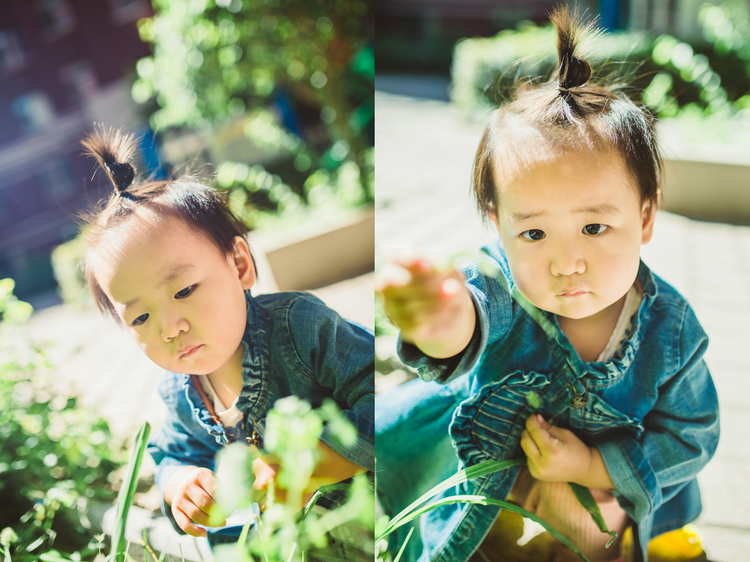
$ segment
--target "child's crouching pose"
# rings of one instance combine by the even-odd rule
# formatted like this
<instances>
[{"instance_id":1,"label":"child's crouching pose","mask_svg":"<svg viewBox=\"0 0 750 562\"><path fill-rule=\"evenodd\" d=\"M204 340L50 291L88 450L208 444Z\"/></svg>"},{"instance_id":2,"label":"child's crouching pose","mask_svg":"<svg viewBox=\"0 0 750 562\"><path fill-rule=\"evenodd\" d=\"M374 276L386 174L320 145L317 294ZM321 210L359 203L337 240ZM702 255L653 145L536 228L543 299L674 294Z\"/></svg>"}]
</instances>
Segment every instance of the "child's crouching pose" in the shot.
<instances>
[{"instance_id":1,"label":"child's crouching pose","mask_svg":"<svg viewBox=\"0 0 750 562\"><path fill-rule=\"evenodd\" d=\"M195 536L205 536L208 532L198 525L222 526L226 523L210 518L216 481L213 471L215 453L227 443L238 441L263 448L265 416L279 398L295 395L317 406L330 397L359 433L355 446L344 449L324 428L320 445L321 460L312 478L319 485L341 481L373 468L373 333L343 319L311 294L283 293L251 297L250 290L256 280L254 262L245 238L247 230L212 189L188 178L139 184L129 160L134 150L133 137L103 130L83 142L90 155L94 156L112 179L116 189L102 211L92 217L86 242L85 275L98 307L125 327L146 355L167 371L159 390L168 408L168 418L149 442L149 451L157 463L156 480L164 502L164 512L180 530ZM253 464L259 498L277 472L273 459L262 457ZM240 530L223 530L236 538Z\"/></svg>"},{"instance_id":2,"label":"child's crouching pose","mask_svg":"<svg viewBox=\"0 0 750 562\"><path fill-rule=\"evenodd\" d=\"M657 202L660 160L650 116L614 89L588 83L591 67L575 53L578 31L564 8L552 15L558 32L559 78L543 86L519 92L513 102L495 111L482 139L474 166L474 190L481 212L496 225L500 238L484 248L482 260L461 272L439 270L420 258L393 261L378 273L378 290L390 317L401 329L399 353L406 363L417 368L422 380L410 383L377 400L376 421L379 499L392 517L422 493L457 470L483 461L526 457L527 464L455 486L438 497L466 494L514 501L558 528L593 562L619 559L618 542L606 549L609 536L599 531L566 484L572 482L591 488L609 527L620 534L632 523L635 533L635 560L644 560L649 538L692 522L702 509L696 476L713 455L720 435L717 396L703 357L708 340L686 300L639 261L640 246L651 238ZM407 547L407 560L464 562L481 549L479 560L504 560L505 553L492 551L487 536L500 510L496 507L452 502L421 516ZM557 559L578 558L559 544Z\"/></svg>"}]
</instances>

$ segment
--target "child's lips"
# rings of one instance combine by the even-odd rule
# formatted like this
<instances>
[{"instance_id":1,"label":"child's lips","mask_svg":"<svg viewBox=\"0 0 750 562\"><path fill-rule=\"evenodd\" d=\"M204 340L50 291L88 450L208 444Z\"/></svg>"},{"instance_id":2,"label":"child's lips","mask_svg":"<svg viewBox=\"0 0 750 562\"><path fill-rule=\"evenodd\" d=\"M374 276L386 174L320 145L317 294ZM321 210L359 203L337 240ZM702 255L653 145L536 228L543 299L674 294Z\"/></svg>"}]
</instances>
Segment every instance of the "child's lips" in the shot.
<instances>
[{"instance_id":1,"label":"child's lips","mask_svg":"<svg viewBox=\"0 0 750 562\"><path fill-rule=\"evenodd\" d=\"M589 293L587 290L579 288L569 288L571 289L566 289L557 294L558 296L565 297L579 297L585 295Z\"/></svg>"},{"instance_id":2,"label":"child's lips","mask_svg":"<svg viewBox=\"0 0 750 562\"><path fill-rule=\"evenodd\" d=\"M197 352L202 346L202 343L197 345L192 345L183 347L178 353L178 358L183 359L191 356Z\"/></svg>"}]
</instances>

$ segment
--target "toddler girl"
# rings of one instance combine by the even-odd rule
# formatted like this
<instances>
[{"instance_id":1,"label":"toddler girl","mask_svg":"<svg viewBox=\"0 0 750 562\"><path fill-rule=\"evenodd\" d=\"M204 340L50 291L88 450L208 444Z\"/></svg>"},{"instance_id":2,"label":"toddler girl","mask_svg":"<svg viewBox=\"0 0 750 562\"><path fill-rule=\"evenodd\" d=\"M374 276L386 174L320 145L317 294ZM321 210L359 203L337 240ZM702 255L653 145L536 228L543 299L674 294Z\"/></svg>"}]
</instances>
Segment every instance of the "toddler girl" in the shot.
<instances>
[{"instance_id":1,"label":"toddler girl","mask_svg":"<svg viewBox=\"0 0 750 562\"><path fill-rule=\"evenodd\" d=\"M621 534L631 522L635 531L635 560L644 560L649 538L691 522L702 510L696 475L715 452L719 434L717 395L703 358L708 340L689 305L674 289L650 272L639 258L640 246L651 238L657 202L660 159L650 115L612 87L589 83L591 68L576 52L580 30L563 7L552 15L558 36L558 78L537 88L520 89L513 102L493 112L475 158L473 187L480 211L495 224L500 238L483 249L482 259L462 272L439 270L422 259L395 260L381 270L376 284L386 312L400 329L399 355L427 382L414 381L377 400L376 421L378 471L377 493L385 512L393 516L418 496L459 469L484 461L526 457L528 464L457 485L435 498L466 494L516 502L558 528L592 561L618 560L619 546L604 547L610 537L600 532L573 495L569 481L591 488L609 527ZM491 543L482 544L499 513L498 507L452 502L422 515L414 526L405 560L464 562ZM483 551L477 560L503 560L505 553ZM557 559L577 556L558 544Z\"/></svg>"},{"instance_id":2,"label":"toddler girl","mask_svg":"<svg viewBox=\"0 0 750 562\"><path fill-rule=\"evenodd\" d=\"M256 279L255 265L245 238L247 230L212 189L190 179L138 183L130 160L134 152L133 136L103 129L84 140L84 146L106 171L116 188L102 210L90 217L84 263L86 279L99 309L123 325L148 357L167 371L159 390L169 410L166 420L150 441L148 449L157 464L156 481L162 495L164 512L180 532L206 537L207 531L198 525L222 526L225 522L211 517L216 479L213 472L215 452L230 442L238 441L262 448L266 415L277 399L294 394L317 407L326 399L333 399L359 433L354 447L344 447L324 428L319 447L322 459L312 477L319 485L341 481L373 468L373 333L346 320L307 293L280 293L251 297L250 290ZM274 460L263 456L252 465L256 476L254 487L261 493L276 476Z\"/></svg>"}]
</instances>

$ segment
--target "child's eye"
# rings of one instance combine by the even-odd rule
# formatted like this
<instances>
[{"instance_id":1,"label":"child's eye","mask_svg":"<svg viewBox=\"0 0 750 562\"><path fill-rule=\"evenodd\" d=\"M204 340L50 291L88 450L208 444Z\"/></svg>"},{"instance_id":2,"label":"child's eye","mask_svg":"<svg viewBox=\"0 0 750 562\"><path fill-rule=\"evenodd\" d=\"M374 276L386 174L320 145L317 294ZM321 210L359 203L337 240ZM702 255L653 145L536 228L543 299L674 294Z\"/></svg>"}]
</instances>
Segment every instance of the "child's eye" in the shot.
<instances>
[{"instance_id":1,"label":"child's eye","mask_svg":"<svg viewBox=\"0 0 750 562\"><path fill-rule=\"evenodd\" d=\"M198 285L192 285L182 290L175 294L175 298L179 299L183 299L189 296L194 291L197 286Z\"/></svg>"},{"instance_id":2,"label":"child's eye","mask_svg":"<svg viewBox=\"0 0 750 562\"><path fill-rule=\"evenodd\" d=\"M149 315L147 314L143 314L135 319L131 324L133 327L141 325L146 321Z\"/></svg>"},{"instance_id":3,"label":"child's eye","mask_svg":"<svg viewBox=\"0 0 750 562\"><path fill-rule=\"evenodd\" d=\"M595 235L600 234L609 229L609 226L603 224L597 223L593 223L595 224L590 224L585 226L583 230L586 234L591 235Z\"/></svg>"},{"instance_id":4,"label":"child's eye","mask_svg":"<svg viewBox=\"0 0 750 562\"><path fill-rule=\"evenodd\" d=\"M546 235L543 231L536 229L531 229L521 233L521 236L526 239L532 241L537 241L542 239L546 237Z\"/></svg>"}]
</instances>

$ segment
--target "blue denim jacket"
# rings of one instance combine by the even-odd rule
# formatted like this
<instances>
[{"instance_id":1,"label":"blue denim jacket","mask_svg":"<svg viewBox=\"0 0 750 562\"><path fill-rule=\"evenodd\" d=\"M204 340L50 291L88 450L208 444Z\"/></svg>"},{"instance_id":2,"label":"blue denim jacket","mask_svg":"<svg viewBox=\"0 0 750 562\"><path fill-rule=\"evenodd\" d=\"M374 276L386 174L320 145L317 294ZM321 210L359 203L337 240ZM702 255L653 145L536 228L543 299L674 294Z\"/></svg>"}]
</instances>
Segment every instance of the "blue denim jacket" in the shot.
<instances>
[{"instance_id":1,"label":"blue denim jacket","mask_svg":"<svg viewBox=\"0 0 750 562\"><path fill-rule=\"evenodd\" d=\"M517 291L498 241L483 249L483 259L463 271L477 310L477 329L465 352L454 358L437 361L402 341L398 351L406 364L416 367L422 380L413 381L376 400L377 492L385 512L393 516L426 491L458 470L486 460L524 458L519 442L526 418L535 411L526 398L531 390L541 396L540 412L556 425L569 429L589 445L598 447L615 488L612 493L636 525L636 560L644 560L649 538L691 522L700 513L701 504L696 475L714 454L719 438L718 399L703 357L708 339L689 305L674 289L657 277L641 262L637 278L644 296L626 338L609 362L583 362L559 327L555 315L537 310ZM480 545L499 512L497 507L456 503L422 514L407 547L406 560L465 562ZM506 500L518 474L519 466L458 485L437 498L460 494L481 495ZM406 525L394 542L401 544L408 530Z\"/></svg>"},{"instance_id":2,"label":"blue denim jacket","mask_svg":"<svg viewBox=\"0 0 750 562\"><path fill-rule=\"evenodd\" d=\"M245 348L243 363L243 386L236 406L245 414L245 427L225 429L214 421L189 375L166 372L158 390L169 410L166 419L149 441L148 450L157 465L155 478L163 499L165 485L175 471L186 465L202 466L214 470L214 456L220 448L238 439L262 446L267 413L278 399L292 395L305 399L318 408L327 397L333 399L360 436L352 448L343 448L325 426L320 439L345 458L369 470L374 469L374 340L372 332L354 323L345 320L315 297L306 293L278 293L253 297L246 291L247 321L242 341ZM163 510L175 526L170 509L163 504Z\"/></svg>"}]
</instances>

